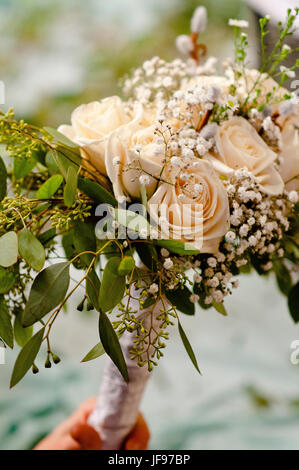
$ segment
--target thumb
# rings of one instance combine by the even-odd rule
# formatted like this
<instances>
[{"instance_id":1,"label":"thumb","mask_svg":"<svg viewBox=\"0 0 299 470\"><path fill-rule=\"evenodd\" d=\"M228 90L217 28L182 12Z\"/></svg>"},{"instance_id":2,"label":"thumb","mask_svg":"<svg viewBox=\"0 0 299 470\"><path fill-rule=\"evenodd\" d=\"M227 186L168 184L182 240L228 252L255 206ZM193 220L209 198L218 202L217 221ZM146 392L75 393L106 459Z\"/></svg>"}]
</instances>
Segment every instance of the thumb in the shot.
<instances>
[{"instance_id":1,"label":"thumb","mask_svg":"<svg viewBox=\"0 0 299 470\"><path fill-rule=\"evenodd\" d=\"M86 423L81 423L76 424L71 428L70 433L73 439L79 443L81 447L81 450L99 450L101 446L102 442L100 437L96 430L92 427Z\"/></svg>"}]
</instances>

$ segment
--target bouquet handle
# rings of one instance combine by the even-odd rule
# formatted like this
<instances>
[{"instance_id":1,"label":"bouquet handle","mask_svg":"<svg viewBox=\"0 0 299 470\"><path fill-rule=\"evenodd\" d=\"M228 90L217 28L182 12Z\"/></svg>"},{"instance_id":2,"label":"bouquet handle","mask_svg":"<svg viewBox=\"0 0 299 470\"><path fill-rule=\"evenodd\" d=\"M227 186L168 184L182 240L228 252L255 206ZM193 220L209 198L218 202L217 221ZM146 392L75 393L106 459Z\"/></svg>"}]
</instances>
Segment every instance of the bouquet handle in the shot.
<instances>
[{"instance_id":1,"label":"bouquet handle","mask_svg":"<svg viewBox=\"0 0 299 470\"><path fill-rule=\"evenodd\" d=\"M99 393L96 407L89 418L89 424L95 428L101 437L103 450L117 450L121 449L125 438L133 428L137 420L140 405L146 386L148 380L151 374L148 370L146 366L142 367L138 366L136 361L131 359L130 351L132 348L135 337L135 333L131 333L126 331L120 340L129 375L129 383L125 382L122 376L112 361L108 358L106 364L103 381ZM161 301L158 301L154 308L141 311L145 316L144 325L146 329L154 326L155 329L159 328L159 322L157 318L162 307ZM136 300L131 301L138 304Z\"/></svg>"}]
</instances>

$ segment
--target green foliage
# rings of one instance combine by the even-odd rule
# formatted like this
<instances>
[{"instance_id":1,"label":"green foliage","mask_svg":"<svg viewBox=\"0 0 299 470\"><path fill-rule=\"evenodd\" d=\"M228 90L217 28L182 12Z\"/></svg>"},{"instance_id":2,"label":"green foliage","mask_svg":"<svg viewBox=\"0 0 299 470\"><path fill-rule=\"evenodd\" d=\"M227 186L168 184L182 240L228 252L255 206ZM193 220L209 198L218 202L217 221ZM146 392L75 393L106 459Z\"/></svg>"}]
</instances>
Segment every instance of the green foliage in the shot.
<instances>
[{"instance_id":1,"label":"green foliage","mask_svg":"<svg viewBox=\"0 0 299 470\"><path fill-rule=\"evenodd\" d=\"M101 342L100 342L96 344L82 360L81 362L87 362L95 359L105 354L105 350Z\"/></svg>"},{"instance_id":2,"label":"green foliage","mask_svg":"<svg viewBox=\"0 0 299 470\"><path fill-rule=\"evenodd\" d=\"M6 168L3 161L1 157L0 158L0 202L6 196L7 192L7 173Z\"/></svg>"},{"instance_id":3,"label":"green foliage","mask_svg":"<svg viewBox=\"0 0 299 470\"><path fill-rule=\"evenodd\" d=\"M16 360L13 371L10 384L11 388L15 386L25 375L33 364L36 357L40 349L42 342L45 328L40 329L31 339L29 339L21 350Z\"/></svg>"},{"instance_id":4,"label":"green foliage","mask_svg":"<svg viewBox=\"0 0 299 470\"><path fill-rule=\"evenodd\" d=\"M7 267L11 266L17 262L18 254L18 239L16 233L13 231L11 231L6 233L0 237L0 266Z\"/></svg>"},{"instance_id":5,"label":"green foliage","mask_svg":"<svg viewBox=\"0 0 299 470\"><path fill-rule=\"evenodd\" d=\"M15 282L15 277L13 272L7 270L2 267L0 267L0 294L4 294L8 292L13 286Z\"/></svg>"},{"instance_id":6,"label":"green foliage","mask_svg":"<svg viewBox=\"0 0 299 470\"><path fill-rule=\"evenodd\" d=\"M95 228L93 222L86 222L76 221L74 225L73 241L76 253L82 253L86 251L91 252L96 252L96 247L97 249L96 243ZM88 267L94 256L92 253L81 254L80 259L81 263L86 267Z\"/></svg>"},{"instance_id":7,"label":"green foliage","mask_svg":"<svg viewBox=\"0 0 299 470\"><path fill-rule=\"evenodd\" d=\"M177 240L156 240L155 244L166 249L171 252L180 255L189 255L189 256L198 254L201 252L200 251L193 247L191 244L187 243Z\"/></svg>"},{"instance_id":8,"label":"green foliage","mask_svg":"<svg viewBox=\"0 0 299 470\"><path fill-rule=\"evenodd\" d=\"M292 279L289 271L286 267L283 261L279 260L278 260L273 263L273 265L276 277L277 284L280 290L284 295L288 296L290 291L292 287Z\"/></svg>"},{"instance_id":9,"label":"green foliage","mask_svg":"<svg viewBox=\"0 0 299 470\"><path fill-rule=\"evenodd\" d=\"M100 287L101 284L99 279L94 269L91 269L88 274L86 281L86 291L89 301L93 307L94 308L98 311L100 311L99 297Z\"/></svg>"},{"instance_id":10,"label":"green foliage","mask_svg":"<svg viewBox=\"0 0 299 470\"><path fill-rule=\"evenodd\" d=\"M76 198L77 190L77 173L76 169L72 166L69 166L67 173L66 180L66 184L64 188L64 198L65 204L67 207L71 207L74 203Z\"/></svg>"},{"instance_id":11,"label":"green foliage","mask_svg":"<svg viewBox=\"0 0 299 470\"><path fill-rule=\"evenodd\" d=\"M44 183L41 186L38 190L36 194L36 198L39 199L50 199L57 191L61 185L63 181L63 177L60 175L53 175Z\"/></svg>"},{"instance_id":12,"label":"green foliage","mask_svg":"<svg viewBox=\"0 0 299 470\"><path fill-rule=\"evenodd\" d=\"M32 336L33 334L33 326L26 327L23 327L22 322L22 312L20 312L16 315L14 323L14 336L16 341L18 345L22 348Z\"/></svg>"},{"instance_id":13,"label":"green foliage","mask_svg":"<svg viewBox=\"0 0 299 470\"><path fill-rule=\"evenodd\" d=\"M14 342L13 330L11 322L11 317L9 313L9 311L4 299L0 297L0 338L11 348L13 348Z\"/></svg>"},{"instance_id":14,"label":"green foliage","mask_svg":"<svg viewBox=\"0 0 299 470\"><path fill-rule=\"evenodd\" d=\"M179 320L178 323L178 327L180 336L186 351L192 362L196 370L201 374L197 361L197 360L191 345L186 335L180 322Z\"/></svg>"},{"instance_id":15,"label":"green foliage","mask_svg":"<svg viewBox=\"0 0 299 470\"><path fill-rule=\"evenodd\" d=\"M118 337L107 315L101 310L99 318L99 332L101 341L104 348L106 352L118 369L126 382L129 382L129 377L127 367L119 341Z\"/></svg>"},{"instance_id":16,"label":"green foliage","mask_svg":"<svg viewBox=\"0 0 299 470\"><path fill-rule=\"evenodd\" d=\"M69 274L69 262L63 262L54 264L46 268L37 275L32 285L29 296L23 316L23 326L29 326L40 320L48 313L60 304L64 299L68 289L70 279Z\"/></svg>"},{"instance_id":17,"label":"green foliage","mask_svg":"<svg viewBox=\"0 0 299 470\"><path fill-rule=\"evenodd\" d=\"M183 288L179 288L175 290L167 290L166 289L165 294L168 300L180 311L188 315L194 315L195 313L195 305L190 300L191 293L187 287L183 285Z\"/></svg>"},{"instance_id":18,"label":"green foliage","mask_svg":"<svg viewBox=\"0 0 299 470\"><path fill-rule=\"evenodd\" d=\"M19 249L20 254L28 264L31 267L37 271L39 271L43 268L45 261L45 251L43 246L39 240L33 235L31 231L27 229L23 229L18 235L18 239Z\"/></svg>"},{"instance_id":19,"label":"green foliage","mask_svg":"<svg viewBox=\"0 0 299 470\"><path fill-rule=\"evenodd\" d=\"M290 313L295 323L299 323L299 282L297 282L297 284L293 286L289 293L288 298L288 304Z\"/></svg>"},{"instance_id":20,"label":"green foliage","mask_svg":"<svg viewBox=\"0 0 299 470\"><path fill-rule=\"evenodd\" d=\"M82 191L88 196L97 204L105 203L109 204L113 206L117 205L117 202L113 195L109 192L103 187L94 181L87 178L78 177L78 188Z\"/></svg>"},{"instance_id":21,"label":"green foliage","mask_svg":"<svg viewBox=\"0 0 299 470\"><path fill-rule=\"evenodd\" d=\"M121 261L118 267L118 272L122 277L131 273L135 266L135 262L133 257L129 256L124 256Z\"/></svg>"},{"instance_id":22,"label":"green foliage","mask_svg":"<svg viewBox=\"0 0 299 470\"><path fill-rule=\"evenodd\" d=\"M223 303L224 302L215 302L215 300L212 304L216 311L224 316L227 316L227 312Z\"/></svg>"},{"instance_id":23,"label":"green foliage","mask_svg":"<svg viewBox=\"0 0 299 470\"><path fill-rule=\"evenodd\" d=\"M125 277L122 275L120 275L118 270L120 263L120 259L117 257L112 257L106 264L100 289L99 299L101 311L106 312L112 310L115 306L119 304L123 298L125 290Z\"/></svg>"}]
</instances>

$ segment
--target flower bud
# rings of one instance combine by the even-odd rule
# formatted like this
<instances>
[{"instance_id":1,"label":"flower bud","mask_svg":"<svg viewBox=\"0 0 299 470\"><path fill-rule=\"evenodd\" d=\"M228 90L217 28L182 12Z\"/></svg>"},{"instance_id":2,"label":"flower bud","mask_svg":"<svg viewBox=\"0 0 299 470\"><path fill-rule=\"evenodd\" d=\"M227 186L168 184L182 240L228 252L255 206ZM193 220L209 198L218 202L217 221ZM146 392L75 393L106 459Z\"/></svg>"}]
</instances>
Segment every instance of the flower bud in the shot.
<instances>
[{"instance_id":1,"label":"flower bud","mask_svg":"<svg viewBox=\"0 0 299 470\"><path fill-rule=\"evenodd\" d=\"M194 47L191 39L190 36L186 35L178 35L176 39L176 46L179 52L183 54L183 55L187 55L193 50L193 46Z\"/></svg>"},{"instance_id":2,"label":"flower bud","mask_svg":"<svg viewBox=\"0 0 299 470\"><path fill-rule=\"evenodd\" d=\"M201 33L206 29L207 21L207 11L205 7L201 6L197 8L196 8L191 19L191 32L194 33Z\"/></svg>"}]
</instances>

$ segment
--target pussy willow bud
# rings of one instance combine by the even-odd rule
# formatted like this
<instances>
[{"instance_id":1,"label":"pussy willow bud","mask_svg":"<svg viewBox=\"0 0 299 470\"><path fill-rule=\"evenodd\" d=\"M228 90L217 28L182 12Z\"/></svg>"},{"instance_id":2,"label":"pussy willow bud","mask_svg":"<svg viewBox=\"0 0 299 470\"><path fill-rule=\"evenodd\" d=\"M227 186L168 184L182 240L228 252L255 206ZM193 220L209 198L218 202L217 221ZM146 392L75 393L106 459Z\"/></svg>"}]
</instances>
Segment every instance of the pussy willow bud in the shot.
<instances>
[{"instance_id":1,"label":"pussy willow bud","mask_svg":"<svg viewBox=\"0 0 299 470\"><path fill-rule=\"evenodd\" d=\"M176 39L176 46L179 52L183 54L183 55L187 55L193 50L193 46L194 47L191 39L190 36L186 35L178 35Z\"/></svg>"},{"instance_id":2,"label":"pussy willow bud","mask_svg":"<svg viewBox=\"0 0 299 470\"><path fill-rule=\"evenodd\" d=\"M197 8L196 8L191 19L191 32L194 33L201 33L206 29L207 23L207 11L205 7L201 6Z\"/></svg>"}]
</instances>

